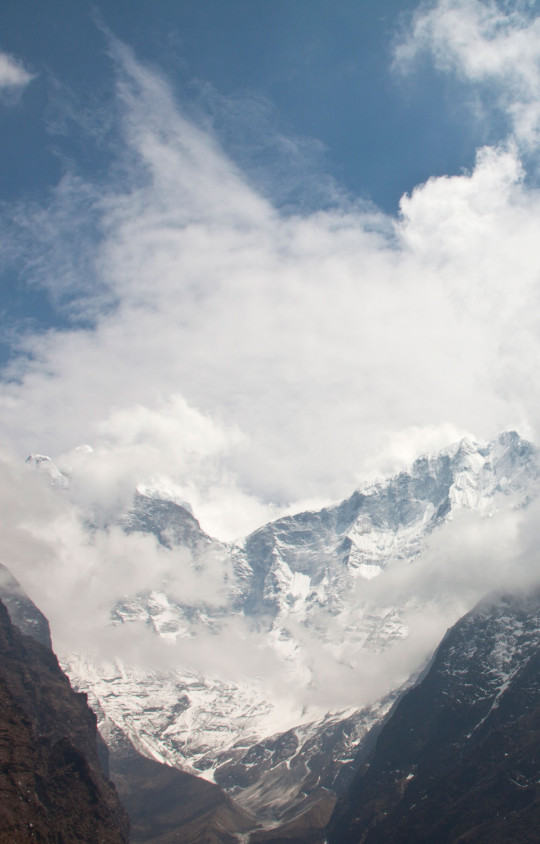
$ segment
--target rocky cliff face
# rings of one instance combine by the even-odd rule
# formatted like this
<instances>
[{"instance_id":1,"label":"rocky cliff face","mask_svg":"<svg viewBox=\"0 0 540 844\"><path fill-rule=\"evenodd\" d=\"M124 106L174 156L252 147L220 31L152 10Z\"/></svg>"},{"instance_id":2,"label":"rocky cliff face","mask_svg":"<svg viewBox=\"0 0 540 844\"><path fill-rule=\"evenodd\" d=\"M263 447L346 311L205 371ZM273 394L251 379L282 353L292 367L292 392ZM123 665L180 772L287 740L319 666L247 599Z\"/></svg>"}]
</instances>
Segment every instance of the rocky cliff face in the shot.
<instances>
[{"instance_id":1,"label":"rocky cliff face","mask_svg":"<svg viewBox=\"0 0 540 844\"><path fill-rule=\"evenodd\" d=\"M125 844L128 839L128 821L114 788L103 774L97 750L95 717L88 707L85 695L74 692L51 650L36 639L22 634L12 623L4 604L0 603L0 841L5 844L33 841L54 844L78 841L98 844ZM37 615L32 611L30 621Z\"/></svg>"},{"instance_id":2,"label":"rocky cliff face","mask_svg":"<svg viewBox=\"0 0 540 844\"><path fill-rule=\"evenodd\" d=\"M486 600L451 629L437 651L430 669L421 683L406 693L387 724L383 727L374 752L337 805L328 833L329 844L413 844L417 842L491 842L537 842L540 814L540 593Z\"/></svg>"}]
</instances>

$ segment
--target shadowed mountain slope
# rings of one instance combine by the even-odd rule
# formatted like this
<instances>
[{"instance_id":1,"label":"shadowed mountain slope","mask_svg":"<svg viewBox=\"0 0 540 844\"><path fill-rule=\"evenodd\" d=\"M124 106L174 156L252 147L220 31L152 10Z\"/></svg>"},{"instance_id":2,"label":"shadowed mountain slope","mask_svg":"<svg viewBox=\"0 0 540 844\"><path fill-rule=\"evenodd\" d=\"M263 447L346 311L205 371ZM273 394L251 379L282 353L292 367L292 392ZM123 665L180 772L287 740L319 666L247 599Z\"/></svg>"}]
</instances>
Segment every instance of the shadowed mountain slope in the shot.
<instances>
[{"instance_id":1,"label":"shadowed mountain slope","mask_svg":"<svg viewBox=\"0 0 540 844\"><path fill-rule=\"evenodd\" d=\"M0 601L0 843L7 844L32 841L44 844L64 844L77 841L100 844L125 844L128 839L128 821L114 788L102 772L97 750L95 717L88 707L85 695L74 693L51 650L36 640L22 634L12 623L4 605Z\"/></svg>"},{"instance_id":2,"label":"shadowed mountain slope","mask_svg":"<svg viewBox=\"0 0 540 844\"><path fill-rule=\"evenodd\" d=\"M181 841L185 844L235 844L239 840L237 834L246 832L255 826L255 820L247 813L236 807L231 799L216 785L145 757L138 753L128 740L117 732L111 747L110 760L110 772L123 803L129 814L131 826L130 841L134 844L170 844Z\"/></svg>"},{"instance_id":3,"label":"shadowed mountain slope","mask_svg":"<svg viewBox=\"0 0 540 844\"><path fill-rule=\"evenodd\" d=\"M506 597L482 604L456 624L443 640L422 683L407 692L381 732L373 756L358 773L347 793L339 801L329 827L328 844L414 844L420 842L494 844L538 841L540 819L540 593L529 596Z\"/></svg>"}]
</instances>

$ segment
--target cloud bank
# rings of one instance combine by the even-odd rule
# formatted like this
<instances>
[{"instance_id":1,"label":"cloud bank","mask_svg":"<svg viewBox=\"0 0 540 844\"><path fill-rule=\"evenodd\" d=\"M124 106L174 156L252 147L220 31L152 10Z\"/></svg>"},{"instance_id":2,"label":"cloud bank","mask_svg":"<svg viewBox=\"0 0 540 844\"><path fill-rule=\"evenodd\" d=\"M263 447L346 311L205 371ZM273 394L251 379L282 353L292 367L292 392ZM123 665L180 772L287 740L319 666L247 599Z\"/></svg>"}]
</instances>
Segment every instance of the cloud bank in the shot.
<instances>
[{"instance_id":1,"label":"cloud bank","mask_svg":"<svg viewBox=\"0 0 540 844\"><path fill-rule=\"evenodd\" d=\"M83 595L93 618L104 619L134 560L148 561L134 570L133 584L142 590L163 572L164 555L148 541L110 533L90 538L83 523L88 513L116 514L126 506L137 483L147 483L191 504L204 529L223 540L242 535L280 512L343 497L365 476L400 469L422 451L438 448L466 433L486 439L507 428L539 441L540 195L530 178L540 118L538 20L525 7L450 0L422 8L395 57L402 66L428 51L440 68L491 90L491 102L508 116L509 135L479 150L473 170L431 179L404 196L396 218L337 194L330 205L296 213L279 211L224 154L216 137L185 117L164 76L138 62L126 46L110 41L116 76L116 160L106 180L88 181L71 169L43 205L22 204L6 210L0 259L20 265L23 283L46 291L67 326L19 336L0 399L1 444L8 460L3 486L9 515L13 484L21 509L5 526L5 564L15 557L14 571L60 631L68 629L76 596ZM72 478L69 505L34 487L12 467L31 451L49 453ZM448 555L433 564L431 578L416 569L394 588L402 595L428 582L433 594L448 589ZM329 660L311 640L304 645L323 689L333 670L348 678L352 666ZM448 620L477 595L486 578L470 583L458 563ZM417 616L414 660L434 639L444 620ZM513 544L502 544L509 552L497 566L504 584ZM462 562L476 548L474 537L454 557ZM498 537L482 540L486 553L502 546ZM387 682L374 661L372 686ZM414 661L395 657L396 672ZM193 595L208 584L192 582ZM474 571L491 571L486 559ZM235 629L230 638L236 642L245 634Z\"/></svg>"},{"instance_id":2,"label":"cloud bank","mask_svg":"<svg viewBox=\"0 0 540 844\"><path fill-rule=\"evenodd\" d=\"M167 475L211 532L228 538L241 534L281 508L308 500L334 499L347 494L366 473L393 470L408 462L412 451L441 446L468 431L483 438L510 427L534 438L538 420L538 281L540 265L536 243L540 205L538 192L530 186L514 139L480 150L474 170L430 180L404 197L395 220L366 205L347 202L325 210L295 215L280 214L224 155L216 139L183 117L165 79L137 62L126 47L113 43L121 135L118 139L118 167L107 183L90 184L71 174L60 182L47 208L19 207L4 247L12 262L17 248L27 282L45 288L73 327L22 336L0 406L5 445L23 457L30 451L46 452L69 465L75 446L91 443L97 473L104 470L104 459L130 482Z\"/></svg>"}]
</instances>

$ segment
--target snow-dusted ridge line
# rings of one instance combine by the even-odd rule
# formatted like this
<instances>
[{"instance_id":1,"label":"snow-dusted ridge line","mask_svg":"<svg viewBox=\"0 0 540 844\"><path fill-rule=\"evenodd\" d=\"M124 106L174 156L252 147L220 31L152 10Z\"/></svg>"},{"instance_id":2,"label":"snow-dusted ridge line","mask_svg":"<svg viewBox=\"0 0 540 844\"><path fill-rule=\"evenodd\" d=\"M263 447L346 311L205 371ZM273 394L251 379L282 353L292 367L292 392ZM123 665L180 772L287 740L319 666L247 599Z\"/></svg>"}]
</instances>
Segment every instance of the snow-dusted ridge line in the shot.
<instances>
[{"instance_id":1,"label":"snow-dusted ridge line","mask_svg":"<svg viewBox=\"0 0 540 844\"><path fill-rule=\"evenodd\" d=\"M138 492L131 510L119 522L126 532L152 534L175 561L177 548L188 553L193 571L228 571L221 604L182 602L177 570L142 594L128 594L111 606L113 624L151 631L174 650L175 669L158 671L123 663L113 655L106 661L78 654L63 657L65 666L75 685L95 700L105 732L108 723L127 735L141 752L211 779L229 789L244 806L264 814L265 793L275 794L275 812L285 811L287 801L302 805L302 792L315 793L320 787L332 787L342 768L350 763L370 726L379 722L395 700L395 689L408 680L394 672L389 698L377 699L358 688L358 705L328 704L334 690L337 701L344 689L317 691L327 663L342 685L362 675L364 663L374 664L409 635L410 598L386 602L383 588L370 593L371 581L383 584L387 574L420 558L429 537L464 511L488 518L500 510L523 507L539 493L537 449L512 432L499 435L490 443L468 439L415 461L409 470L358 488L347 500L326 508L280 517L232 545L213 541L184 506ZM233 681L210 670L198 672L181 657L190 643L200 641L227 648L227 631L236 631L240 660L246 647L261 654L261 676L248 672ZM273 675L263 676L271 657ZM422 612L420 598L412 609Z\"/></svg>"}]
</instances>

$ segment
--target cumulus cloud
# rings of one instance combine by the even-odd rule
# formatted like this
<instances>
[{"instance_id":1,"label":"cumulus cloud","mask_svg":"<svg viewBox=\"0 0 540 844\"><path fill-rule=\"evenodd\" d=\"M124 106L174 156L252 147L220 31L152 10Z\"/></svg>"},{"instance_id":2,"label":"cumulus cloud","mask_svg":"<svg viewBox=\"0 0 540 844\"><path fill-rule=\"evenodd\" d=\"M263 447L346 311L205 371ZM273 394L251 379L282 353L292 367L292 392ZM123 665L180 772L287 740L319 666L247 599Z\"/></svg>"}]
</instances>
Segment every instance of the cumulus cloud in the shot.
<instances>
[{"instance_id":1,"label":"cumulus cloud","mask_svg":"<svg viewBox=\"0 0 540 844\"><path fill-rule=\"evenodd\" d=\"M9 94L19 91L28 85L28 84L34 77L23 67L21 63L5 52L0 51L0 95L8 93Z\"/></svg>"},{"instance_id":2,"label":"cumulus cloud","mask_svg":"<svg viewBox=\"0 0 540 844\"><path fill-rule=\"evenodd\" d=\"M132 501L134 490L145 481L145 489L166 493L169 498L196 508L202 496L212 497L218 487L223 498L235 492L235 483L223 464L224 456L243 443L243 437L237 427L226 428L189 406L181 396L172 394L167 400L157 399L152 407L138 404L112 409L107 417L98 422L94 431L93 446L78 447L58 457L60 469L70 477L70 494L80 507L91 511L100 522L126 510Z\"/></svg>"},{"instance_id":3,"label":"cumulus cloud","mask_svg":"<svg viewBox=\"0 0 540 844\"><path fill-rule=\"evenodd\" d=\"M31 450L67 457L83 441L95 447L92 465L106 474L149 483L156 474L192 503L206 530L229 539L298 501L342 498L367 474L400 468L411 459L411 443L421 451L467 430L486 439L505 427L535 435L539 395L536 387L539 259L536 242L540 205L537 192L528 187L517 147L510 142L480 150L475 168L458 176L431 179L403 198L397 220L364 206L351 203L292 216L278 213L227 158L215 138L183 117L165 79L137 62L127 48L115 44L122 136L117 150L124 162L121 176L105 186L65 177L46 209L17 209L10 249L18 248L32 282L45 287L73 320L72 329L22 337L0 405L5 441L23 456Z\"/></svg>"},{"instance_id":4,"label":"cumulus cloud","mask_svg":"<svg viewBox=\"0 0 540 844\"><path fill-rule=\"evenodd\" d=\"M531 4L515 2L501 4L491 0L438 0L438 2L421 6L415 16L412 29L396 50L396 66L409 69L421 55L429 53L440 70L455 73L468 82L482 86L482 93L487 101L498 106L508 117L517 139L528 147L536 148L540 139L540 20L534 13Z\"/></svg>"}]
</instances>

